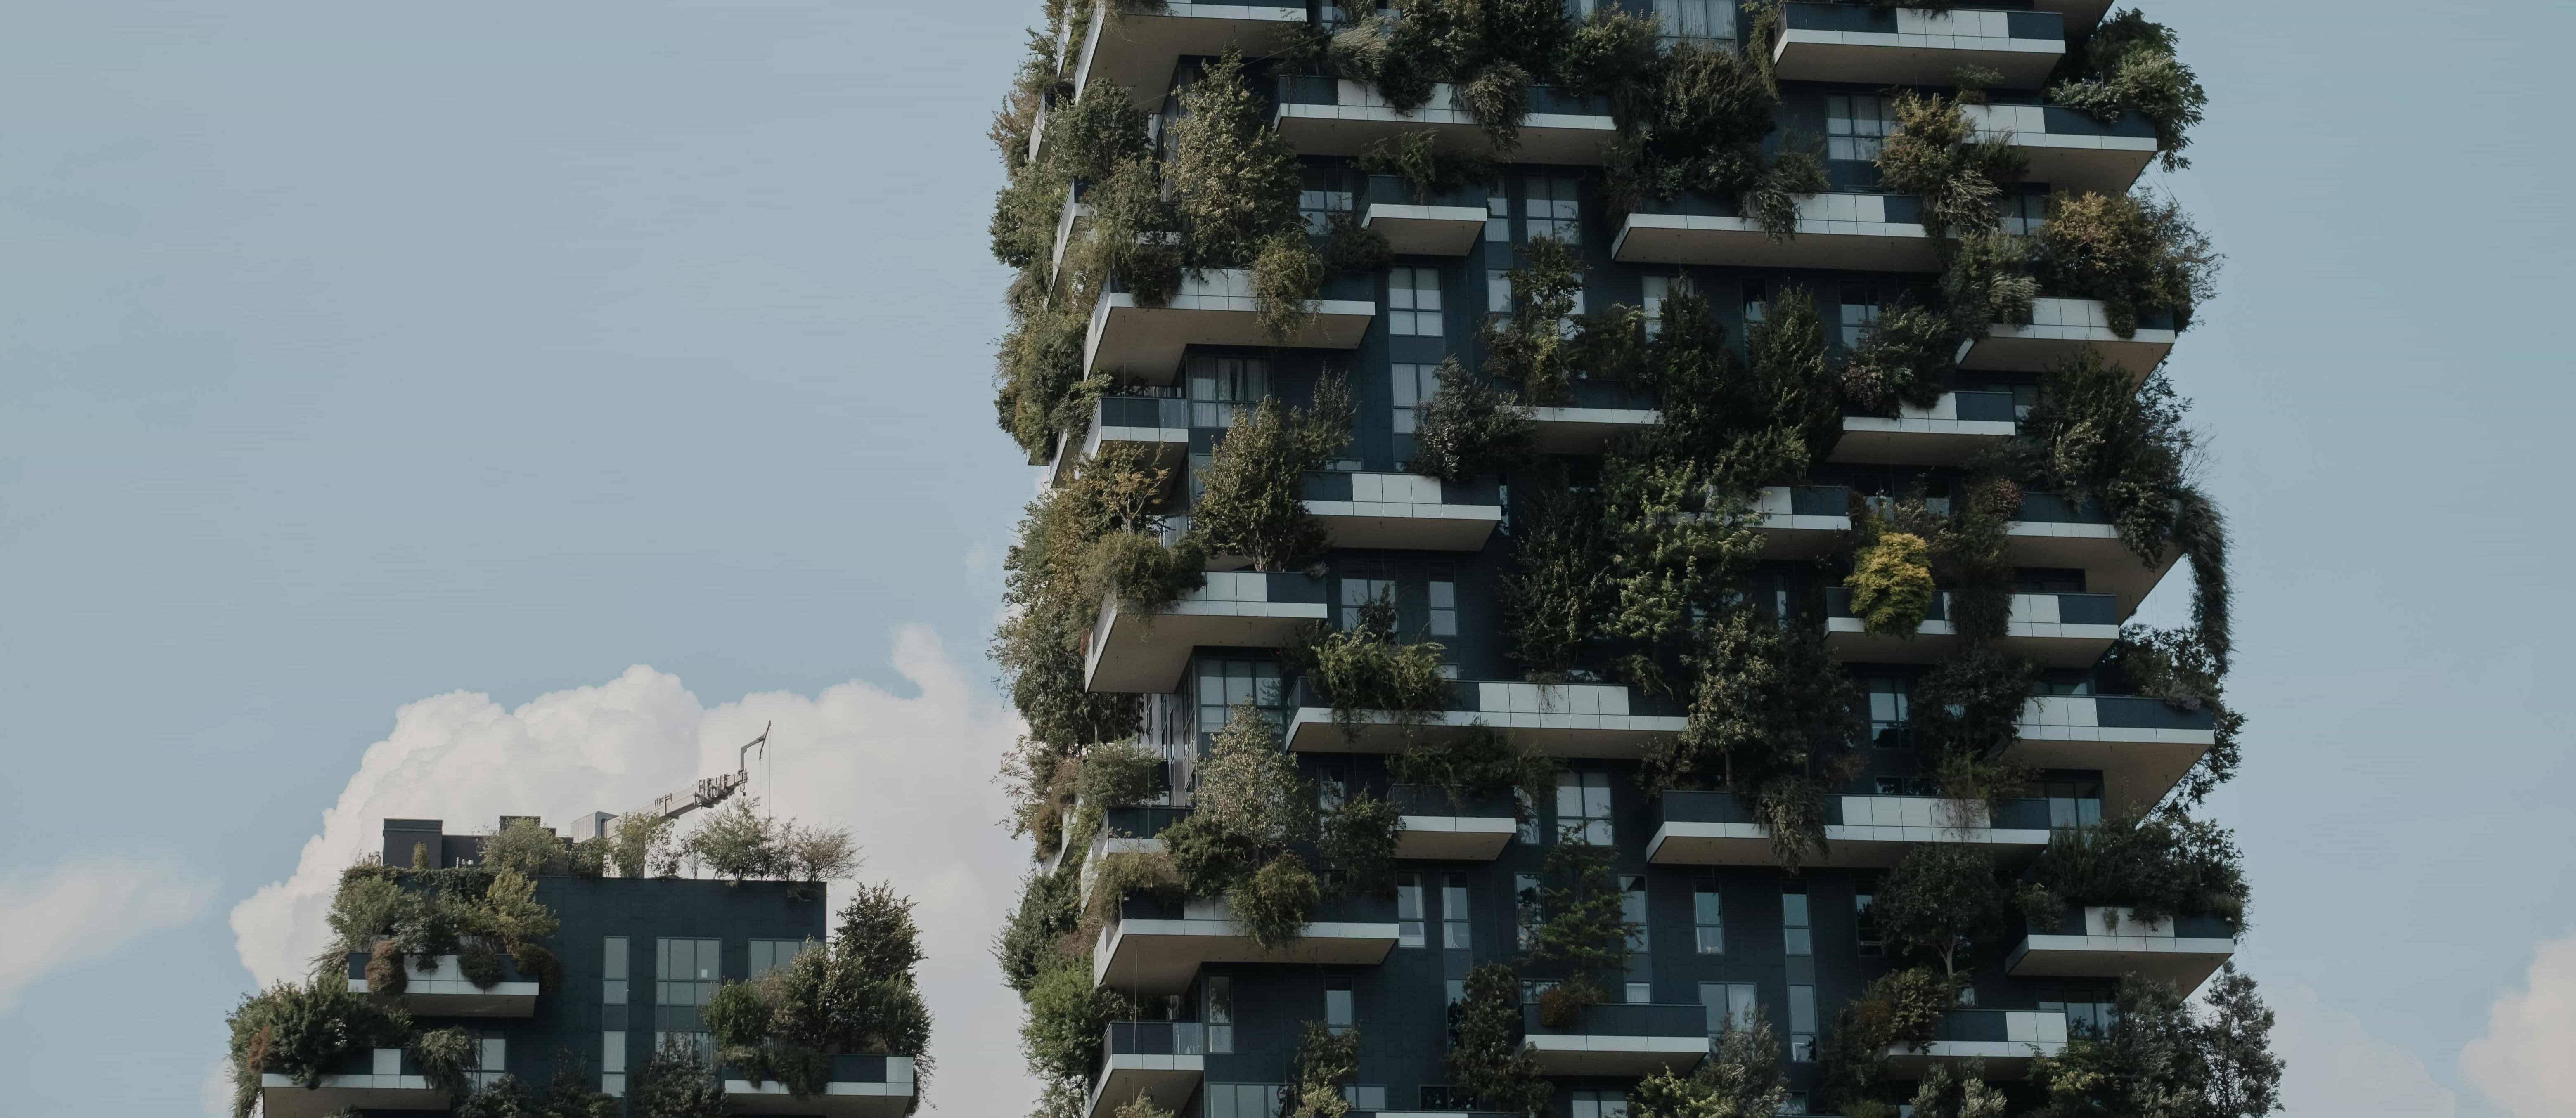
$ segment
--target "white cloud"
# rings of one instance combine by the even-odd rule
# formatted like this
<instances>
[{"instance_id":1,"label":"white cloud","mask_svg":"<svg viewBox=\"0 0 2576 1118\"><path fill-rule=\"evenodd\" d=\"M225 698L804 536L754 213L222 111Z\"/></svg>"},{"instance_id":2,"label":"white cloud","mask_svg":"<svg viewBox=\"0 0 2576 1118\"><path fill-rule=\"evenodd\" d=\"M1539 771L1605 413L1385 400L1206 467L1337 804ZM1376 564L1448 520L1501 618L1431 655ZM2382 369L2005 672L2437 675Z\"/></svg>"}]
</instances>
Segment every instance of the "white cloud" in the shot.
<instances>
[{"instance_id":1,"label":"white cloud","mask_svg":"<svg viewBox=\"0 0 2576 1118\"><path fill-rule=\"evenodd\" d=\"M2506 992L2491 1005L2487 1034L2469 1042L2461 1051L2460 1068L2469 1081L2501 1109L2517 1118L2567 1114L2576 1104L2576 1062L2568 1054L2576 1049L2576 938L2540 943L2521 990Z\"/></svg>"},{"instance_id":2,"label":"white cloud","mask_svg":"<svg viewBox=\"0 0 2576 1118\"><path fill-rule=\"evenodd\" d=\"M502 814L539 814L554 827L595 810L624 811L736 765L736 748L775 721L766 756L751 759L752 791L778 816L851 828L866 857L861 877L887 880L916 900L927 951L920 978L937 1019L933 1043L941 1065L929 1098L934 1108L957 1113L1024 1112L1032 1095L1016 1046L1017 999L1001 982L988 943L1015 896L1015 868L1026 855L998 826L1008 809L993 778L997 758L1019 729L985 683L952 659L929 629L906 627L895 632L894 667L920 694L905 698L861 682L837 685L812 698L770 691L707 708L674 676L637 665L606 684L543 695L511 711L478 694L444 694L401 707L389 738L370 747L288 880L267 885L234 909L231 919L242 961L261 982L300 976L326 936L323 918L340 869L379 844L381 818L442 818L452 834L487 828Z\"/></svg>"},{"instance_id":3,"label":"white cloud","mask_svg":"<svg viewBox=\"0 0 2576 1118\"><path fill-rule=\"evenodd\" d=\"M2287 1062L2281 1090L2287 1112L2296 1115L2365 1114L2386 1118L2453 1118L2457 1112L2456 1095L2433 1080L2421 1058L2408 1049L2371 1038L2358 1016L2325 1007L2310 986L2291 986L2274 1006L2278 1018L2272 1035L2274 1053Z\"/></svg>"},{"instance_id":4,"label":"white cloud","mask_svg":"<svg viewBox=\"0 0 2576 1118\"><path fill-rule=\"evenodd\" d=\"M187 923L202 913L213 897L214 882L186 877L175 865L113 857L71 858L43 876L14 873L0 878L0 945L0 1014L13 1010L25 988L40 980L114 954L142 937Z\"/></svg>"}]
</instances>

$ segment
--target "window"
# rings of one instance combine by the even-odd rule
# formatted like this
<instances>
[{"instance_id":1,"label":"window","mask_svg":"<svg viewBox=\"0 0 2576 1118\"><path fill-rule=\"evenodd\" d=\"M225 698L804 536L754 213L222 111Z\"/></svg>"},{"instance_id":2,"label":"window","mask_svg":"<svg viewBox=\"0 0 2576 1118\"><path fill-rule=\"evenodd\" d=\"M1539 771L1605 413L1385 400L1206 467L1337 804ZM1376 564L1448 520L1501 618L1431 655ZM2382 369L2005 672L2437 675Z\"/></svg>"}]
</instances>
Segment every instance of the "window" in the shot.
<instances>
[{"instance_id":1,"label":"window","mask_svg":"<svg viewBox=\"0 0 2576 1118\"><path fill-rule=\"evenodd\" d=\"M1858 957L1875 958L1885 957L1886 951L1883 937L1874 915L1874 894L1869 892L1856 893L1854 901L1857 950Z\"/></svg>"},{"instance_id":2,"label":"window","mask_svg":"<svg viewBox=\"0 0 2576 1118\"><path fill-rule=\"evenodd\" d=\"M1390 269L1388 298L1390 331L1393 335L1437 338L1443 336L1442 313L1443 306L1440 277L1437 269L1424 267L1397 267Z\"/></svg>"},{"instance_id":3,"label":"window","mask_svg":"<svg viewBox=\"0 0 2576 1118\"><path fill-rule=\"evenodd\" d=\"M2036 193L2010 194L2000 200L1999 209L2004 230L2015 235L2036 235L2047 219L2049 206L2049 195Z\"/></svg>"},{"instance_id":4,"label":"window","mask_svg":"<svg viewBox=\"0 0 2576 1118\"><path fill-rule=\"evenodd\" d=\"M1447 1005L1454 1006L1463 1001L1464 995L1463 987L1464 983L1462 979L1449 979L1444 981L1444 991Z\"/></svg>"},{"instance_id":5,"label":"window","mask_svg":"<svg viewBox=\"0 0 2576 1118\"><path fill-rule=\"evenodd\" d=\"M1542 842L1538 812L1538 796L1534 790L1526 787L1515 787L1513 794L1516 804L1516 815L1518 823L1515 837L1518 842L1534 845Z\"/></svg>"},{"instance_id":6,"label":"window","mask_svg":"<svg viewBox=\"0 0 2576 1118\"><path fill-rule=\"evenodd\" d=\"M1625 1001L1629 1004L1647 1004L1652 1002L1651 986L1649 982L1630 981L1624 984Z\"/></svg>"},{"instance_id":7,"label":"window","mask_svg":"<svg viewBox=\"0 0 2576 1118\"><path fill-rule=\"evenodd\" d=\"M1450 950L1469 950L1472 946L1471 924L1472 916L1468 895L1467 876L1462 874L1444 874L1441 901L1443 912L1443 947Z\"/></svg>"},{"instance_id":8,"label":"window","mask_svg":"<svg viewBox=\"0 0 2576 1118\"><path fill-rule=\"evenodd\" d=\"M1247 702L1270 713L1275 722L1284 705L1277 664L1271 662L1208 657L1200 659L1197 689L1199 730L1204 733L1214 733L1228 725L1232 706Z\"/></svg>"},{"instance_id":9,"label":"window","mask_svg":"<svg viewBox=\"0 0 2576 1118\"><path fill-rule=\"evenodd\" d=\"M1511 239L1509 223L1509 200L1502 185L1498 183L1489 187L1487 203L1487 215L1484 228L1484 241L1491 243L1509 243Z\"/></svg>"},{"instance_id":10,"label":"window","mask_svg":"<svg viewBox=\"0 0 2576 1118\"><path fill-rule=\"evenodd\" d=\"M1763 280L1745 280L1742 288L1741 309L1744 322L1748 325L1763 322L1767 314L1769 287L1768 282Z\"/></svg>"},{"instance_id":11,"label":"window","mask_svg":"<svg viewBox=\"0 0 2576 1118\"><path fill-rule=\"evenodd\" d=\"M621 1030L604 1031L601 1055L601 1092L615 1096L623 1096L626 1086L626 1033Z\"/></svg>"},{"instance_id":12,"label":"window","mask_svg":"<svg viewBox=\"0 0 2576 1118\"><path fill-rule=\"evenodd\" d=\"M1438 392L1438 366L1431 364L1393 363L1392 370L1393 433L1407 437L1417 431L1417 408Z\"/></svg>"},{"instance_id":13,"label":"window","mask_svg":"<svg viewBox=\"0 0 2576 1118\"><path fill-rule=\"evenodd\" d=\"M1649 275L1641 278L1641 292L1646 338L1658 338L1662 331L1662 308L1680 283L1678 277Z\"/></svg>"},{"instance_id":14,"label":"window","mask_svg":"<svg viewBox=\"0 0 2576 1118\"><path fill-rule=\"evenodd\" d=\"M1881 96L1858 94L1830 94L1827 99L1828 159L1842 161L1875 161L1879 156L1884 138L1892 132L1888 99Z\"/></svg>"},{"instance_id":15,"label":"window","mask_svg":"<svg viewBox=\"0 0 2576 1118\"><path fill-rule=\"evenodd\" d=\"M1908 731L1910 716L1908 681L1895 677L1873 676L1866 679L1870 742L1874 747L1884 749L1900 749L1910 745Z\"/></svg>"},{"instance_id":16,"label":"window","mask_svg":"<svg viewBox=\"0 0 2576 1118\"><path fill-rule=\"evenodd\" d=\"M1509 271L1501 269L1488 269L1486 273L1487 281L1487 311L1493 314L1508 314L1512 307L1512 293Z\"/></svg>"},{"instance_id":17,"label":"window","mask_svg":"<svg viewBox=\"0 0 2576 1118\"><path fill-rule=\"evenodd\" d=\"M627 936L603 937L603 974L602 1005L622 1005L628 1004L628 975L630 967Z\"/></svg>"},{"instance_id":18,"label":"window","mask_svg":"<svg viewBox=\"0 0 2576 1118\"><path fill-rule=\"evenodd\" d=\"M1735 36L1734 0L1655 0L1654 7L1665 43L1686 42L1703 48L1732 50Z\"/></svg>"},{"instance_id":19,"label":"window","mask_svg":"<svg viewBox=\"0 0 2576 1118\"><path fill-rule=\"evenodd\" d=\"M1696 951L1701 954L1724 954L1723 906L1718 884L1713 880L1702 879L1694 884L1693 902L1696 931Z\"/></svg>"},{"instance_id":20,"label":"window","mask_svg":"<svg viewBox=\"0 0 2576 1118\"><path fill-rule=\"evenodd\" d=\"M1454 563L1434 562L1428 565L1429 631L1433 637L1453 637L1457 635L1456 579Z\"/></svg>"},{"instance_id":21,"label":"window","mask_svg":"<svg viewBox=\"0 0 2576 1118\"><path fill-rule=\"evenodd\" d=\"M1383 1085L1344 1085L1341 1089L1344 1100L1355 1110L1366 1111L1383 1111L1387 1104L1387 1091Z\"/></svg>"},{"instance_id":22,"label":"window","mask_svg":"<svg viewBox=\"0 0 2576 1118\"><path fill-rule=\"evenodd\" d=\"M2116 1017L2115 996L2108 990L2055 989L2042 991L2036 1007L2042 1012L2058 1011L2066 1014L2069 1038L2099 1039L2107 1035Z\"/></svg>"},{"instance_id":23,"label":"window","mask_svg":"<svg viewBox=\"0 0 2576 1118\"><path fill-rule=\"evenodd\" d=\"M1208 1053L1227 1054L1232 1053L1232 1002L1230 976L1210 976L1205 980L1203 1016L1206 1027L1206 1045Z\"/></svg>"},{"instance_id":24,"label":"window","mask_svg":"<svg viewBox=\"0 0 2576 1118\"><path fill-rule=\"evenodd\" d=\"M1812 956L1812 944L1807 895L1803 892L1783 892L1782 899L1784 938L1784 953L1789 956Z\"/></svg>"},{"instance_id":25,"label":"window","mask_svg":"<svg viewBox=\"0 0 2576 1118\"><path fill-rule=\"evenodd\" d=\"M667 1033L704 1033L699 1009L708 1003L721 979L718 939L671 939L657 939L656 1048Z\"/></svg>"},{"instance_id":26,"label":"window","mask_svg":"<svg viewBox=\"0 0 2576 1118\"><path fill-rule=\"evenodd\" d=\"M756 981L771 971L785 966L800 954L806 946L806 940L751 940L748 981Z\"/></svg>"},{"instance_id":27,"label":"window","mask_svg":"<svg viewBox=\"0 0 2576 1118\"><path fill-rule=\"evenodd\" d=\"M1573 1091L1571 1095L1570 1118L1627 1118L1629 1112L1624 1092L1616 1091Z\"/></svg>"},{"instance_id":28,"label":"window","mask_svg":"<svg viewBox=\"0 0 2576 1118\"><path fill-rule=\"evenodd\" d=\"M1529 874L1516 874L1514 895L1518 946L1525 951L1535 945L1535 928L1544 920L1539 878Z\"/></svg>"},{"instance_id":29,"label":"window","mask_svg":"<svg viewBox=\"0 0 2576 1118\"><path fill-rule=\"evenodd\" d=\"M626 1047L630 959L628 938L621 936L603 937L603 978L601 995L603 1026L600 1090L613 1095L623 1095L626 1082Z\"/></svg>"},{"instance_id":30,"label":"window","mask_svg":"<svg viewBox=\"0 0 2576 1118\"><path fill-rule=\"evenodd\" d=\"M1844 284L1841 289L1840 323L1842 343L1847 348L1857 346L1879 319L1881 311L1881 304L1875 288L1868 285Z\"/></svg>"},{"instance_id":31,"label":"window","mask_svg":"<svg viewBox=\"0 0 2576 1118\"><path fill-rule=\"evenodd\" d=\"M1238 409L1250 409L1272 393L1268 359L1206 356L1193 356L1188 363L1188 389L1191 411L1190 424L1195 427L1222 428L1232 426Z\"/></svg>"},{"instance_id":32,"label":"window","mask_svg":"<svg viewBox=\"0 0 2576 1118\"><path fill-rule=\"evenodd\" d=\"M2082 828L2099 824L2102 816L2101 785L2096 781L2042 781L2039 785L2042 796L2048 800L2051 828Z\"/></svg>"},{"instance_id":33,"label":"window","mask_svg":"<svg viewBox=\"0 0 2576 1118\"><path fill-rule=\"evenodd\" d=\"M1552 236L1569 244L1580 244L1580 209L1578 195L1579 180L1566 177L1532 176L1525 181L1527 195L1523 202L1528 238Z\"/></svg>"},{"instance_id":34,"label":"window","mask_svg":"<svg viewBox=\"0 0 2576 1118\"><path fill-rule=\"evenodd\" d=\"M1206 1118L1272 1118L1279 1113L1284 1087L1279 1084L1212 1084L1204 1087L1204 1109Z\"/></svg>"},{"instance_id":35,"label":"window","mask_svg":"<svg viewBox=\"0 0 2576 1118\"><path fill-rule=\"evenodd\" d=\"M1643 876L1623 875L1621 879L1622 893L1622 920L1626 928L1629 951L1635 953L1646 953L1649 949L1646 884Z\"/></svg>"},{"instance_id":36,"label":"window","mask_svg":"<svg viewBox=\"0 0 2576 1118\"><path fill-rule=\"evenodd\" d=\"M1749 1026L1754 1019L1757 1009L1754 984L1742 982L1701 982L1701 999L1706 1012L1708 1032L1713 1036Z\"/></svg>"},{"instance_id":37,"label":"window","mask_svg":"<svg viewBox=\"0 0 2576 1118\"><path fill-rule=\"evenodd\" d=\"M1425 947L1424 892L1420 875L1416 873L1402 873L1397 875L1397 888L1399 935L1399 947Z\"/></svg>"},{"instance_id":38,"label":"window","mask_svg":"<svg viewBox=\"0 0 2576 1118\"><path fill-rule=\"evenodd\" d=\"M478 1089L491 1086L507 1072L507 1042L505 1037L476 1034L476 1060L469 1080Z\"/></svg>"},{"instance_id":39,"label":"window","mask_svg":"<svg viewBox=\"0 0 2576 1118\"><path fill-rule=\"evenodd\" d=\"M1421 1110L1434 1112L1451 1110L1455 1107L1453 1089L1448 1085L1423 1085L1419 1092L1419 1105Z\"/></svg>"},{"instance_id":40,"label":"window","mask_svg":"<svg viewBox=\"0 0 2576 1118\"><path fill-rule=\"evenodd\" d=\"M1395 600L1395 585L1392 564L1384 560L1355 559L1344 562L1339 573L1340 625L1345 630L1356 630L1366 624L1369 606L1383 605L1391 608Z\"/></svg>"},{"instance_id":41,"label":"window","mask_svg":"<svg viewBox=\"0 0 2576 1118\"><path fill-rule=\"evenodd\" d=\"M1345 975L1327 976L1324 1000L1324 1019L1329 1031L1334 1035L1346 1034L1355 1023L1355 994L1353 977Z\"/></svg>"},{"instance_id":42,"label":"window","mask_svg":"<svg viewBox=\"0 0 2576 1118\"><path fill-rule=\"evenodd\" d=\"M1324 235L1329 232L1334 214L1350 212L1353 207L1353 196L1340 168L1328 167L1307 167L1300 170L1299 211L1310 234Z\"/></svg>"},{"instance_id":43,"label":"window","mask_svg":"<svg viewBox=\"0 0 2576 1118\"><path fill-rule=\"evenodd\" d=\"M1609 774L1601 772L1558 772L1556 811L1560 836L1566 841L1595 845L1613 844Z\"/></svg>"},{"instance_id":44,"label":"window","mask_svg":"<svg viewBox=\"0 0 2576 1118\"><path fill-rule=\"evenodd\" d=\"M1795 1062L1813 1062L1816 1056L1817 1012L1813 985L1793 984L1788 987L1789 997L1789 1058Z\"/></svg>"},{"instance_id":45,"label":"window","mask_svg":"<svg viewBox=\"0 0 2576 1118\"><path fill-rule=\"evenodd\" d=\"M1328 818L1339 811L1348 800L1349 786L1345 769L1339 765L1325 765L1319 767L1316 783L1317 807L1320 815Z\"/></svg>"}]
</instances>

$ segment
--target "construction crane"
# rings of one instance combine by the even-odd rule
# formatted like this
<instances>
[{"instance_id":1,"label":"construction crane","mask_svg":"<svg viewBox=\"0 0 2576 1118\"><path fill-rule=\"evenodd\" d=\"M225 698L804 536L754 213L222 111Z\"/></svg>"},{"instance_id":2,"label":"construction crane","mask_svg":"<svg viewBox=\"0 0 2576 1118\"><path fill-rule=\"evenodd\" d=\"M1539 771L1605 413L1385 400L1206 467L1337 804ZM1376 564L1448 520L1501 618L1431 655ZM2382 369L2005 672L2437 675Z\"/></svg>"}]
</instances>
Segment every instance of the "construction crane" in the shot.
<instances>
[{"instance_id":1,"label":"construction crane","mask_svg":"<svg viewBox=\"0 0 2576 1118\"><path fill-rule=\"evenodd\" d=\"M763 733L738 749L738 769L732 773L697 780L693 787L656 798L650 805L627 814L644 815L666 820L675 819L692 811L716 806L747 786L749 778L747 764L749 754L757 747L765 757L765 744L774 723L764 724ZM622 817L601 813L593 817L597 834L605 835L612 820Z\"/></svg>"}]
</instances>

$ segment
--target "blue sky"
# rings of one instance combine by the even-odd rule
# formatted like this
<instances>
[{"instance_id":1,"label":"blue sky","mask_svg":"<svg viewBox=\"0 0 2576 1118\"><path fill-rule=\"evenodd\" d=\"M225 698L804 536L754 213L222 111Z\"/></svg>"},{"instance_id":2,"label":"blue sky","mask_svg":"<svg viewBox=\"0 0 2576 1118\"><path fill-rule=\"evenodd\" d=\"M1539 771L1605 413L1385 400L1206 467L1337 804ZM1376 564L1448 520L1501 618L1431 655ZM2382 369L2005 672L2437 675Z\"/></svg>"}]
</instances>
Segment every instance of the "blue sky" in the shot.
<instances>
[{"instance_id":1,"label":"blue sky","mask_svg":"<svg viewBox=\"0 0 2576 1118\"><path fill-rule=\"evenodd\" d=\"M509 709L649 663L711 708L762 692L815 696L853 679L910 697L935 664L981 688L1000 549L1030 477L990 418L989 343L1003 325L983 225L999 173L982 134L1035 3L604 3L389 5L19 0L0 48L0 681L14 797L0 824L0 899L48 898L0 926L50 947L0 961L1 1072L29 1114L149 1115L196 1103L227 1005L252 982L226 917L259 886L285 879L403 705L462 690ZM2244 962L2280 1000L2305 987L2292 1023L2321 1054L2360 1053L2381 1112L2519 1114L2492 1104L2458 1063L2544 942L2576 935L2561 804L2575 774L2562 702L2570 362L2552 332L2570 234L2565 116L2543 91L2576 27L2569 5L2167 1L2149 10L2179 27L2215 102L2189 172L2162 178L2230 254L2222 294L2170 367L2215 447L2209 479L2235 519L2241 655L2233 698L2253 716L2245 772L2213 805L2241 834L2258 890ZM1003 1043L948 1066L961 1075L1016 1075ZM1012 1022L979 1001L942 1024L997 1034ZM902 667L898 625L940 642ZM2534 990L2535 1005L2576 1007L2570 990ZM2318 1077L2293 1102L2340 1103ZM965 983L981 943L951 950Z\"/></svg>"}]
</instances>

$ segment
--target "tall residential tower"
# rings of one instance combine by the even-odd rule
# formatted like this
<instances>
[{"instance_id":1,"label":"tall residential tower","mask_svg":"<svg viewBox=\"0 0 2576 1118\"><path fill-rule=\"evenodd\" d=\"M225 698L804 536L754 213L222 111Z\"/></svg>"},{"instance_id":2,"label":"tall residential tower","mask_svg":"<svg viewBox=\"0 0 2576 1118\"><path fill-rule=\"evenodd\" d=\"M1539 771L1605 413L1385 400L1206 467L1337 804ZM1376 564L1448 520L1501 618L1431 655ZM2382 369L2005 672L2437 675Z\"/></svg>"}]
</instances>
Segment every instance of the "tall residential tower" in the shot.
<instances>
[{"instance_id":1,"label":"tall residential tower","mask_svg":"<svg viewBox=\"0 0 2576 1118\"><path fill-rule=\"evenodd\" d=\"M994 649L1031 734L1008 765L1039 860L997 954L1028 1001L1027 1045L1051 1115L1499 1114L1978 1113L2122 1113L2145 1090L2197 1091L2212 1115L2271 1110L2266 1014L2231 964L2248 897L2230 837L2192 811L2235 768L2240 721L2219 692L2230 650L2223 520L2193 478L2194 446L2166 368L2217 270L2212 247L2142 175L2178 169L2205 99L2167 27L2099 0L1930 3L1689 0L1396 0L1386 8L1057 0L994 130L1010 175L992 226L995 254L1015 268L997 415L1043 476L1011 561L1011 607ZM2159 631L2131 619L2169 575L2192 623ZM2185 1056L2138 1067L2157 1037Z\"/></svg>"}]
</instances>

